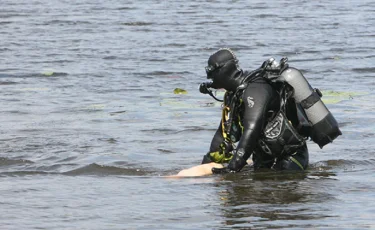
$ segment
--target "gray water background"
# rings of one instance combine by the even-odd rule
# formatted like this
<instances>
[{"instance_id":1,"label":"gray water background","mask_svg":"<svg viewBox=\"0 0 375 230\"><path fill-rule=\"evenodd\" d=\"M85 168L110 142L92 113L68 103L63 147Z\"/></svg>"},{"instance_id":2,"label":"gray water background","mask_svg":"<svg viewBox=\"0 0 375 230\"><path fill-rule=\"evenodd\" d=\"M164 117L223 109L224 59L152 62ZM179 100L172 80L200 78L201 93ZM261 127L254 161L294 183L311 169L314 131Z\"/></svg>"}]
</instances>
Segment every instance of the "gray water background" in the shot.
<instances>
[{"instance_id":1,"label":"gray water background","mask_svg":"<svg viewBox=\"0 0 375 230\"><path fill-rule=\"evenodd\" d=\"M375 229L375 159L374 155L375 139L375 90L375 2L370 0L356 1L219 1L126 1L0 0L0 229L295 229ZM302 70L312 86L331 93L334 101L327 102L327 106L339 122L343 135L322 149L312 142L308 142L310 153L310 169L305 173L299 174L245 171L239 174L198 178L168 179L164 177L199 163L206 152L220 119L220 106L209 97L198 92L199 83L205 81L204 67L209 56L220 47L230 47L236 52L242 68L250 70L257 68L267 59L287 56L291 65ZM184 95L173 95L174 88L183 88L189 92Z\"/></svg>"}]
</instances>

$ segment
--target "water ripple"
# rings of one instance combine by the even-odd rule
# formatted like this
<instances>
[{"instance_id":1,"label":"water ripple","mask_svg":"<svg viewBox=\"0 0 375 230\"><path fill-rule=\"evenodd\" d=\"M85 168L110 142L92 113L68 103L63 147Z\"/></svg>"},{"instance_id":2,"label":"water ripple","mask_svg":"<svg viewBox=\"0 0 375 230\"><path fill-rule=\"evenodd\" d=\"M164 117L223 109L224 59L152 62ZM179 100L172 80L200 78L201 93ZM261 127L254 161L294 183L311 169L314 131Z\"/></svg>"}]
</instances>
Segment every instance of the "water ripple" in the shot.
<instances>
[{"instance_id":1,"label":"water ripple","mask_svg":"<svg viewBox=\"0 0 375 230\"><path fill-rule=\"evenodd\" d=\"M2 0L0 14L1 53L0 72L1 108L0 125L0 176L2 180L1 193L3 198L0 225L10 229L75 229L86 228L109 229L155 229L179 229L322 228L348 228L359 229L373 226L374 180L374 85L374 1L298 1L292 2L283 0L273 3L262 1L224 1L96 1L75 1ZM323 100L339 122L343 135L323 149L309 142L311 168L305 173L254 172L250 169L234 175L220 175L182 180L167 180L160 176L173 174L184 168L198 164L207 152L221 117L221 104L198 92L199 83L207 81L204 68L210 55L220 47L230 47L236 52L242 68L249 70L257 68L270 57L288 57L290 65L301 70L312 86L325 91ZM175 88L186 89L187 95L177 95L173 93Z\"/></svg>"}]
</instances>

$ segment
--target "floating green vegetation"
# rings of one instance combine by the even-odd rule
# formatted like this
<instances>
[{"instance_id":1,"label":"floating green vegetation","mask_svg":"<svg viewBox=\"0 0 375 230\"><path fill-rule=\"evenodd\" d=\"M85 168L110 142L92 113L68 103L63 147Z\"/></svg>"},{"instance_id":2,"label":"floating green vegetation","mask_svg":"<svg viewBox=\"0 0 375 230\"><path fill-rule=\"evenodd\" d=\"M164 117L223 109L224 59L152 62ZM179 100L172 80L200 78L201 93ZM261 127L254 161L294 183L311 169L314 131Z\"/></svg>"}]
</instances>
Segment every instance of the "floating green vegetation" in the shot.
<instances>
[{"instance_id":1,"label":"floating green vegetation","mask_svg":"<svg viewBox=\"0 0 375 230\"><path fill-rule=\"evenodd\" d=\"M360 96L368 94L367 92L344 92L328 90L329 91L322 91L323 97L322 96L322 101L326 104L335 104L345 100L349 100L353 99L357 96Z\"/></svg>"},{"instance_id":2,"label":"floating green vegetation","mask_svg":"<svg viewBox=\"0 0 375 230\"><path fill-rule=\"evenodd\" d=\"M175 93L173 94L186 94L189 93L185 90L180 88L175 88L173 92Z\"/></svg>"},{"instance_id":3,"label":"floating green vegetation","mask_svg":"<svg viewBox=\"0 0 375 230\"><path fill-rule=\"evenodd\" d=\"M51 76L55 73L52 71L48 71L41 73L45 76Z\"/></svg>"},{"instance_id":4,"label":"floating green vegetation","mask_svg":"<svg viewBox=\"0 0 375 230\"><path fill-rule=\"evenodd\" d=\"M322 91L323 97L326 96L344 97L350 97L364 95L369 94L365 92L343 92L328 90L330 91Z\"/></svg>"}]
</instances>

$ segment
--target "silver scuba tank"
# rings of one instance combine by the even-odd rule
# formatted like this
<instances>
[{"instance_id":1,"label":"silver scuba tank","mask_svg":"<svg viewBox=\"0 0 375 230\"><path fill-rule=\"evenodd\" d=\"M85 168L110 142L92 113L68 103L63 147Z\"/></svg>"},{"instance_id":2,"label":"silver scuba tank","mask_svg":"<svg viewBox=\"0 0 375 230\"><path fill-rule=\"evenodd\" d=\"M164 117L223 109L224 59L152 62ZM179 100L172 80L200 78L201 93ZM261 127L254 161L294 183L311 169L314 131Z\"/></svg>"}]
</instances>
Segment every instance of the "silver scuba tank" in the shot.
<instances>
[{"instance_id":1,"label":"silver scuba tank","mask_svg":"<svg viewBox=\"0 0 375 230\"><path fill-rule=\"evenodd\" d=\"M283 69L278 79L279 80L286 81L289 85L293 87L294 91L293 97L297 103L301 105L305 113L307 118L311 125L311 131L310 136L312 140L320 146L320 148L331 142L340 135L342 134L340 130L337 122L331 113L327 108L320 98L322 96L321 92L317 89L313 89L301 72L297 69L292 67L288 67Z\"/></svg>"}]
</instances>

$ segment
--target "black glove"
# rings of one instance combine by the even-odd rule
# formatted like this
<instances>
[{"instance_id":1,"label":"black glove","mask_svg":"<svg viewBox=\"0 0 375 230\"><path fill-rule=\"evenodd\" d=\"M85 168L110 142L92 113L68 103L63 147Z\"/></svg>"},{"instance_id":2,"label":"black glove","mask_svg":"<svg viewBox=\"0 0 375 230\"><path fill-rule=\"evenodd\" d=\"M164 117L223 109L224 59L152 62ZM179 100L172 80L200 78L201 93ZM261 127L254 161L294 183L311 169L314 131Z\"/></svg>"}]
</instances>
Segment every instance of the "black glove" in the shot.
<instances>
[{"instance_id":1,"label":"black glove","mask_svg":"<svg viewBox=\"0 0 375 230\"><path fill-rule=\"evenodd\" d=\"M247 164L245 159L244 158L244 151L243 149L239 149L234 152L234 156L233 157L228 164L228 169L235 172L238 172Z\"/></svg>"},{"instance_id":2,"label":"black glove","mask_svg":"<svg viewBox=\"0 0 375 230\"><path fill-rule=\"evenodd\" d=\"M208 94L210 92L208 88L210 88L212 84L213 83L207 82L203 83L201 83L199 87L199 91L203 94Z\"/></svg>"},{"instance_id":3,"label":"black glove","mask_svg":"<svg viewBox=\"0 0 375 230\"><path fill-rule=\"evenodd\" d=\"M230 168L225 167L223 168L212 168L211 170L213 174L224 174L231 173L235 173L235 171L228 169Z\"/></svg>"}]
</instances>

